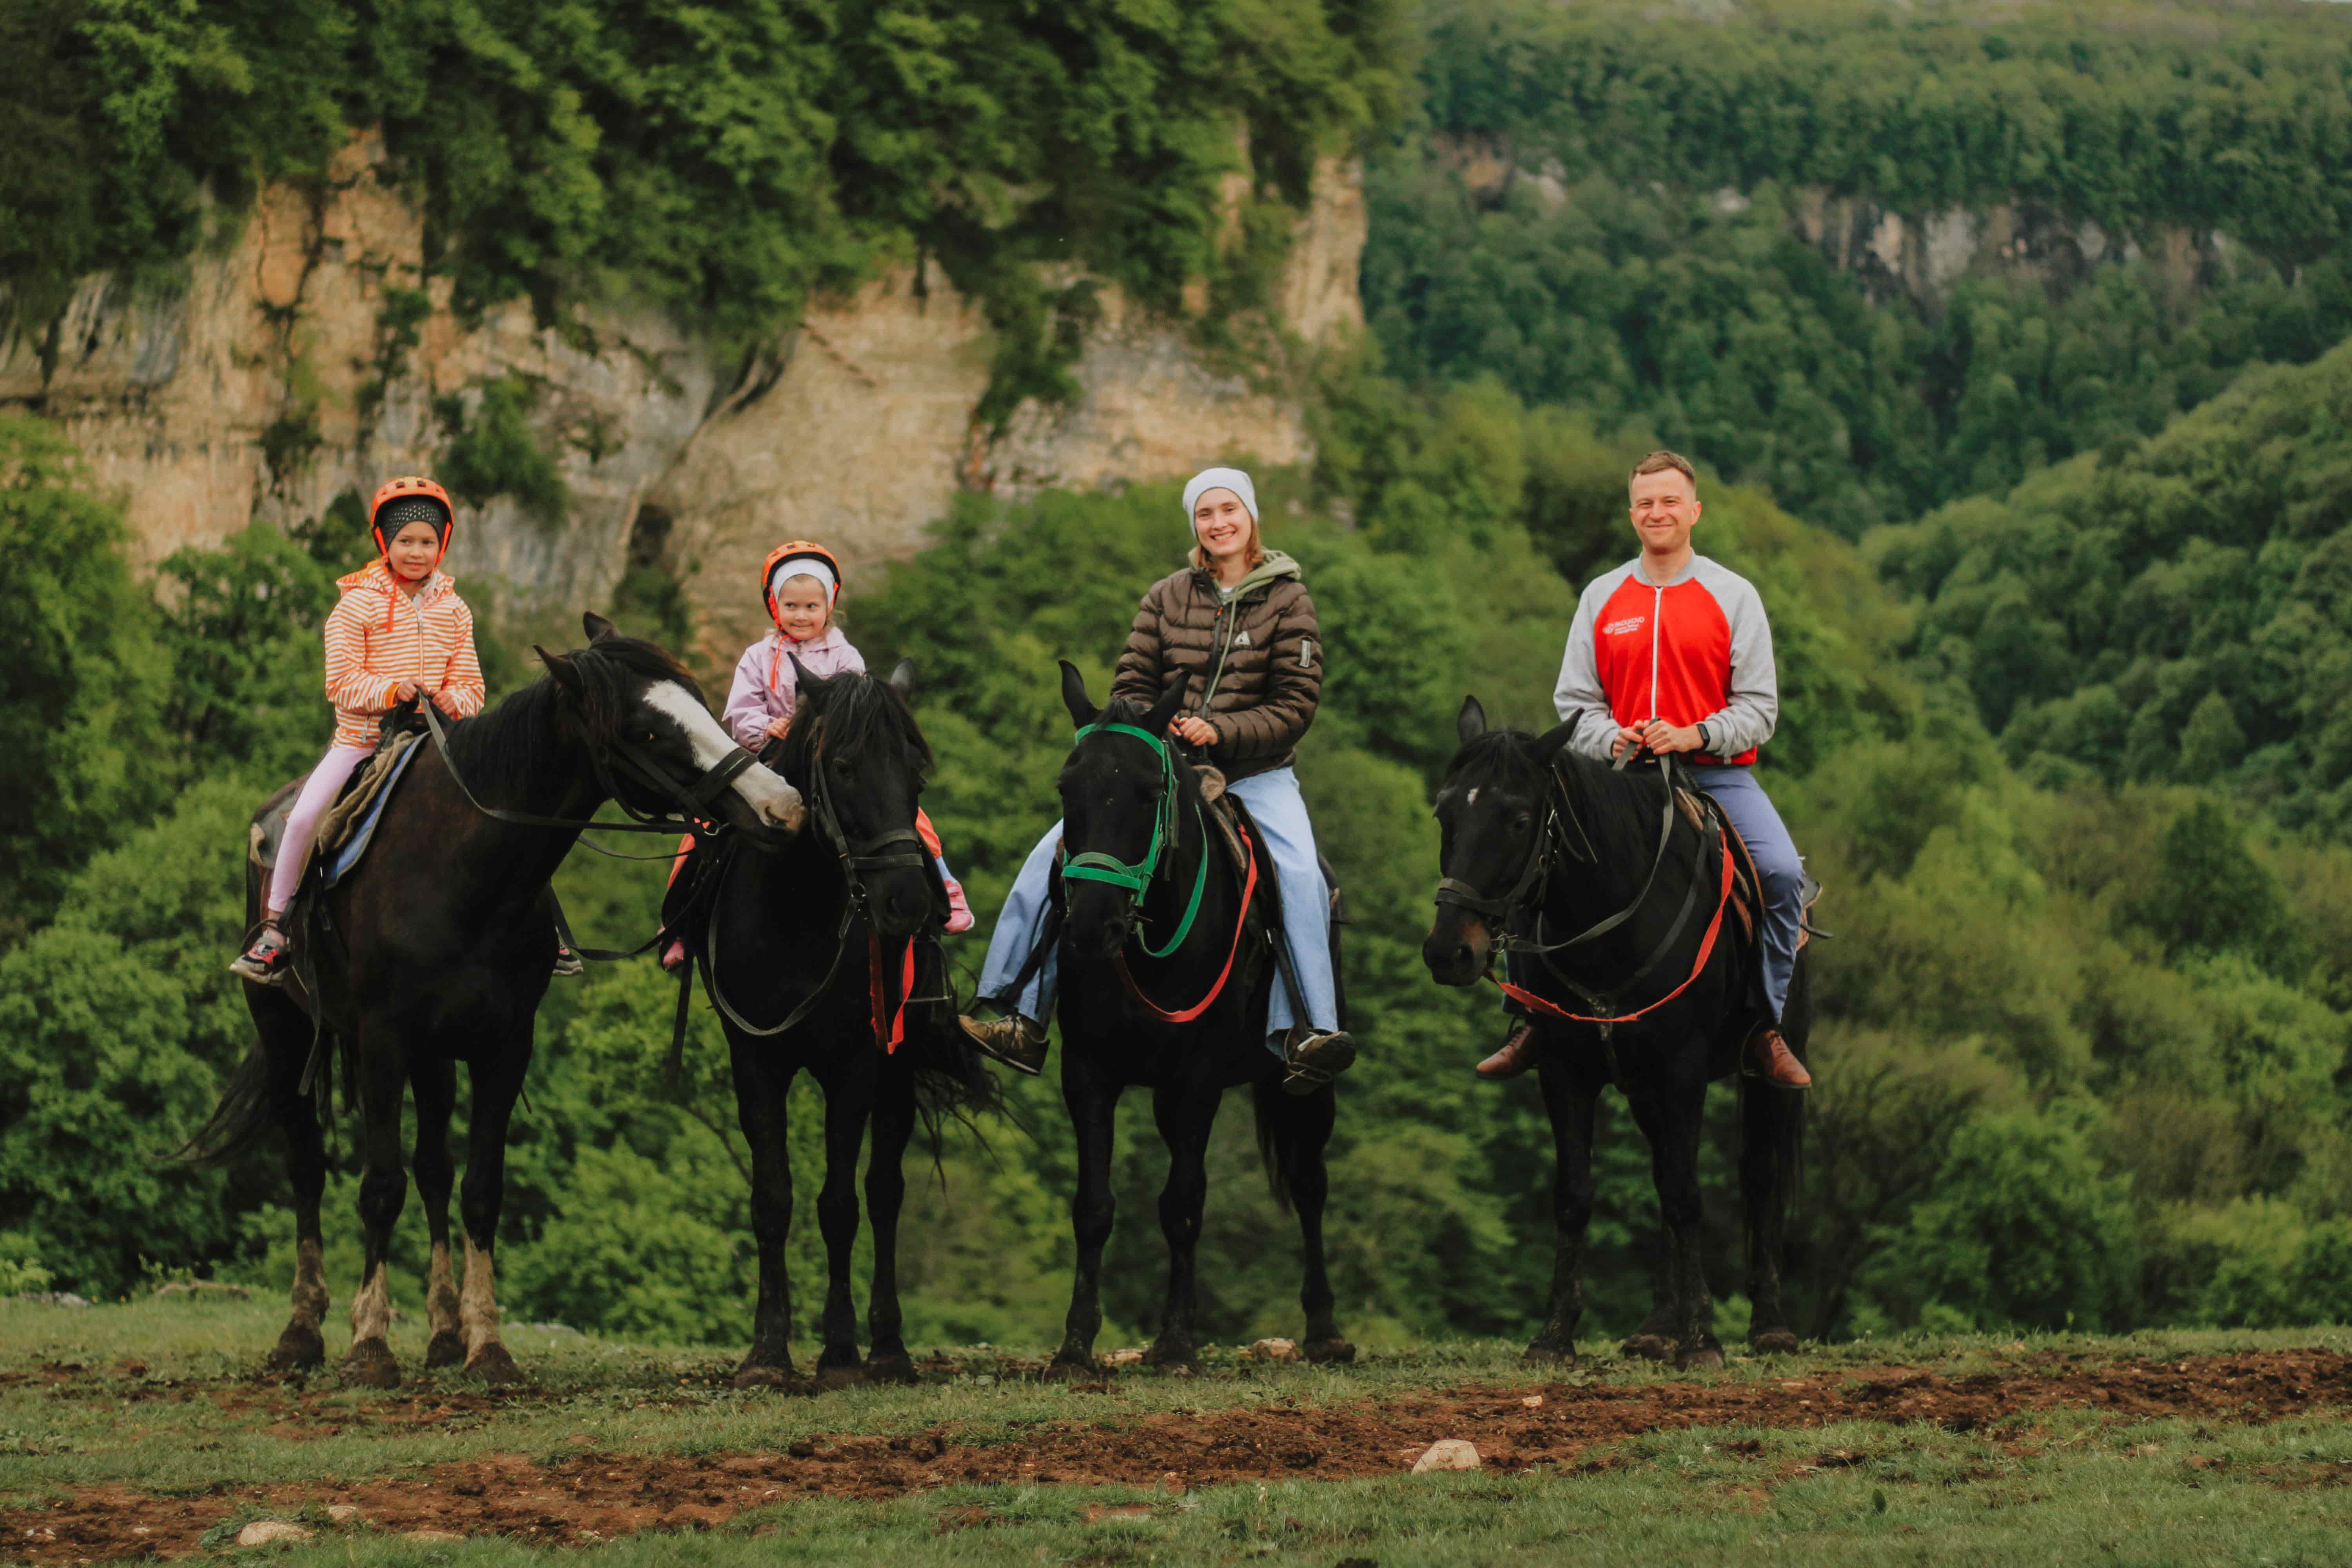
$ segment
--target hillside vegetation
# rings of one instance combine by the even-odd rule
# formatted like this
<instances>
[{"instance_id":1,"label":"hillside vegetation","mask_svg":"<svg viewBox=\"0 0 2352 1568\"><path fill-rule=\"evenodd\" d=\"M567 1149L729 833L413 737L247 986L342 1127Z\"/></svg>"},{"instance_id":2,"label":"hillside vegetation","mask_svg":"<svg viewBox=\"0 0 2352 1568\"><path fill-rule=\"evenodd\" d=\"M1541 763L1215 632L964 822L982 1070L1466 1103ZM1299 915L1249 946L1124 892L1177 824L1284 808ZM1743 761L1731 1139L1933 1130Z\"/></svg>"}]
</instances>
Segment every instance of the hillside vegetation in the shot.
<instances>
[{"instance_id":1,"label":"hillside vegetation","mask_svg":"<svg viewBox=\"0 0 2352 1568\"><path fill-rule=\"evenodd\" d=\"M1471 1078L1499 1022L1492 996L1438 991L1417 960L1437 867L1427 798L1465 689L1513 721L1540 724L1578 585L1627 554L1622 475L1663 437L1705 458L1700 548L1757 580L1774 620L1786 710L1764 775L1830 890L1818 963L1813 1165L1792 1249L1798 1306L1811 1333L2281 1324L2352 1318L2352 1110L2341 1083L2352 1038L2352 858L2343 825L2347 393L2329 268L2253 183L2159 212L2160 172L2118 149L2112 188L2019 154L1881 191L1920 201L2062 200L2103 223L2223 223L2272 269L2212 282L2142 318L2127 268L2056 293L1990 276L1965 284L1945 322L1868 298L1775 226L1770 183L1838 184L1821 135L1790 133L1774 174L1731 167L1694 122L1630 153L1643 91L1699 93L1643 66L1638 16L1452 5L1430 13L1419 117L1373 166L1375 342L1319 367L1314 471L1260 475L1270 541L1299 556L1323 617L1331 670L1301 775L1350 899L1349 980L1368 1056L1343 1088L1329 1232L1344 1321L1364 1342L1528 1331L1550 1268L1549 1140L1533 1089ZM292 539L262 526L135 580L115 512L47 426L0 420L0 1252L20 1278L110 1296L180 1268L282 1285L291 1229L271 1163L196 1173L155 1160L199 1120L250 1035L227 977L246 811L323 741L316 626L356 535L332 518ZM516 1147L501 1286L514 1318L723 1346L742 1339L752 1278L744 1157L716 1031L700 1016L683 1097L656 1081L672 993L645 964L604 971L551 996ZM918 711L940 756L926 803L983 910L1048 819L1067 726L1055 691L1057 655L1102 683L1139 591L1179 561L1186 536L1172 482L1011 505L967 495L921 556L849 588L846 628L872 661L919 659ZM2141 124L2161 103L2250 169L2309 167L2313 209L2333 200L2333 16L2293 50L2269 11L2005 12L2000 31L1954 14L1850 8L1706 23L1758 48L1668 56L1674 71L1727 71L1742 104L1824 102L1878 81L1886 112L1951 101L2111 105L2025 146L2082 153L2084 123ZM1071 1151L1053 1087L1022 1082L1010 1118L950 1139L904 1229L909 1332L918 1342L1038 1343L1065 1303ZM1397 320L1404 258L1444 258L1466 301L1547 224L1626 236L1597 279L1671 282L1681 324L1526 295L1507 323L1556 341L1418 361ZM1469 64L1502 79L1575 86L1591 144L1564 206L1477 211L1413 139L1467 119ZM1291 1229L1266 1195L1239 1114L1217 1139L1201 1269L1206 1332L1222 1337L1296 1330ZM2044 349L2060 321L2111 374L2050 353L1999 404L2057 434L2011 441L1992 469L1953 464L1969 426L1918 377L1985 369L1923 346L1980 286ZM1612 1103L1591 1262L1593 1334L1629 1328L1647 1300L1648 1157ZM1150 1327L1159 1292L1156 1139L1131 1106L1106 1307L1121 1335ZM1700 426L1688 412L1746 375L1834 401L1864 349L1889 415L1874 447L1752 399ZM571 866L563 893L584 941L636 940L652 920L658 872ZM1710 1259L1728 1332L1741 1327L1728 1162L1709 1155ZM357 1277L349 1152L330 1192L331 1279ZM1577 331L1624 376L1542 381ZM1690 226L1691 204L1727 179L1757 192L1748 211ZM637 222L630 245L703 245L688 216ZM1014 14L971 6L935 18L954 37L988 38ZM1356 37L1370 12L1266 13ZM533 673L496 635L484 656L501 689ZM1129 261L1206 243L1198 213ZM412 1206L396 1266L413 1282L424 1258ZM810 1282L821 1254L803 1212L793 1267ZM803 1088L793 1136L815 1157L814 1090ZM453 237L450 265L504 266ZM160 142L196 168L184 127Z\"/></svg>"}]
</instances>

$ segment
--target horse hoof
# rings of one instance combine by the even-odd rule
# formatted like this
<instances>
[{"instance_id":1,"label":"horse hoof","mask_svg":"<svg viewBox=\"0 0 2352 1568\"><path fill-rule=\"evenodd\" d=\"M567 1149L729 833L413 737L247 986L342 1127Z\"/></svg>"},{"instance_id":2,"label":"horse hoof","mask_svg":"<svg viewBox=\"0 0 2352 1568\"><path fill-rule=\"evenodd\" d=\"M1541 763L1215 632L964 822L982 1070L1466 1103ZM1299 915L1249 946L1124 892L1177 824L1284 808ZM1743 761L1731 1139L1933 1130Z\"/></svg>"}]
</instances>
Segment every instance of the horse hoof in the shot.
<instances>
[{"instance_id":1,"label":"horse hoof","mask_svg":"<svg viewBox=\"0 0 2352 1568\"><path fill-rule=\"evenodd\" d=\"M1559 1346L1538 1342L1530 1344L1522 1354L1523 1363L1533 1365L1573 1364L1577 1359L1577 1353L1572 1346Z\"/></svg>"},{"instance_id":2,"label":"horse hoof","mask_svg":"<svg viewBox=\"0 0 2352 1568\"><path fill-rule=\"evenodd\" d=\"M731 1380L731 1386L738 1390L791 1391L798 1385L798 1379L792 1367L746 1363L738 1369Z\"/></svg>"},{"instance_id":3,"label":"horse hoof","mask_svg":"<svg viewBox=\"0 0 2352 1568\"><path fill-rule=\"evenodd\" d=\"M902 1352L881 1357L869 1357L865 1366L863 1374L866 1381L871 1384L911 1384L919 1381L910 1356Z\"/></svg>"},{"instance_id":4,"label":"horse hoof","mask_svg":"<svg viewBox=\"0 0 2352 1568\"><path fill-rule=\"evenodd\" d=\"M1662 1361L1669 1359L1675 1353L1672 1342L1658 1335L1641 1333L1630 1338L1620 1346L1620 1353L1626 1358Z\"/></svg>"},{"instance_id":5,"label":"horse hoof","mask_svg":"<svg viewBox=\"0 0 2352 1568\"><path fill-rule=\"evenodd\" d=\"M1325 1340L1308 1342L1301 1347L1301 1354L1310 1364L1351 1363L1356 1360L1357 1349L1353 1343L1335 1336Z\"/></svg>"},{"instance_id":6,"label":"horse hoof","mask_svg":"<svg viewBox=\"0 0 2352 1568\"><path fill-rule=\"evenodd\" d=\"M442 1330L433 1335L427 1346L425 1363L427 1369L439 1369L461 1365L467 1360L463 1336L454 1330Z\"/></svg>"},{"instance_id":7,"label":"horse hoof","mask_svg":"<svg viewBox=\"0 0 2352 1568\"><path fill-rule=\"evenodd\" d=\"M527 1381L525 1374L502 1344L494 1342L485 1345L466 1360L465 1368L466 1373L488 1384L503 1385L520 1384Z\"/></svg>"},{"instance_id":8,"label":"horse hoof","mask_svg":"<svg viewBox=\"0 0 2352 1568\"><path fill-rule=\"evenodd\" d=\"M1725 1356L1718 1347L1706 1346L1681 1352L1676 1358L1675 1364L1679 1370L1720 1370L1725 1364Z\"/></svg>"},{"instance_id":9,"label":"horse hoof","mask_svg":"<svg viewBox=\"0 0 2352 1568\"><path fill-rule=\"evenodd\" d=\"M363 1341L353 1344L340 1365L339 1375L343 1387L390 1389L399 1386L400 1375L396 1359L381 1338Z\"/></svg>"},{"instance_id":10,"label":"horse hoof","mask_svg":"<svg viewBox=\"0 0 2352 1568\"><path fill-rule=\"evenodd\" d=\"M1044 1370L1041 1380L1049 1384L1059 1384L1097 1381L1102 1373L1090 1357L1072 1356L1066 1352L1055 1356Z\"/></svg>"},{"instance_id":11,"label":"horse hoof","mask_svg":"<svg viewBox=\"0 0 2352 1568\"><path fill-rule=\"evenodd\" d=\"M294 1324L287 1328L267 1360L268 1370L274 1372L309 1371L322 1366L325 1361L325 1343L320 1331L309 1325Z\"/></svg>"},{"instance_id":12,"label":"horse hoof","mask_svg":"<svg viewBox=\"0 0 2352 1568\"><path fill-rule=\"evenodd\" d=\"M1762 1354L1794 1354L1800 1350L1800 1342L1792 1331L1784 1328L1776 1328L1750 1337L1749 1347L1752 1352Z\"/></svg>"}]
</instances>

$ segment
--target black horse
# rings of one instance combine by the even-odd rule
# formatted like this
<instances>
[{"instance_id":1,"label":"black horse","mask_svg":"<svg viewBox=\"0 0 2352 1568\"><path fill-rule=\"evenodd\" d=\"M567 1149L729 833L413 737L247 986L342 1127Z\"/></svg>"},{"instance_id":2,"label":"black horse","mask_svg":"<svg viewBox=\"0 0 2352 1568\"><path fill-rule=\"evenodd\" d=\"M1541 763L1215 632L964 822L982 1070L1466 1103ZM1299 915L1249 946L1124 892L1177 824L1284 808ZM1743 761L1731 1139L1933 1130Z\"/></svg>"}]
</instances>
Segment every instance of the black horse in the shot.
<instances>
[{"instance_id":1,"label":"black horse","mask_svg":"<svg viewBox=\"0 0 2352 1568\"><path fill-rule=\"evenodd\" d=\"M789 1347L793 1318L785 1251L794 1194L786 1130L787 1092L797 1071L810 1071L825 1096L826 1177L816 1205L830 1268L816 1379L822 1384L847 1383L861 1372L849 1273L859 1221L856 1161L870 1119L874 1139L865 1190L875 1237L866 1378L912 1382L915 1372L903 1338L895 1269L897 1227L905 1188L901 1161L919 1117L993 1103L992 1086L952 1019L936 944L916 942L946 912L945 892L915 826L918 797L932 756L907 705L912 665L902 661L887 682L858 672L821 679L795 663L799 690L793 725L765 753L807 803L818 829L773 852L738 842L696 876L710 882L687 893L670 923L688 933L728 1037L741 1129L751 1148L753 1225L761 1265L751 1345L733 1381L738 1387L788 1385L796 1379Z\"/></svg>"},{"instance_id":2,"label":"black horse","mask_svg":"<svg viewBox=\"0 0 2352 1568\"><path fill-rule=\"evenodd\" d=\"M1423 956L1440 984L1468 986L1486 973L1495 951L1509 944L1544 948L1517 971L1542 1045L1538 1080L1557 1143L1555 1267L1546 1321L1526 1354L1529 1361L1571 1361L1583 1298L1578 1271L1592 1204L1591 1148L1597 1096L1613 1080L1649 1142L1667 1246L1654 1311L1625 1349L1706 1366L1723 1361L1699 1255L1700 1194L1697 1158L1707 1084L1738 1070L1745 1037L1757 1022L1750 955L1723 931L1726 844L1711 825L1703 830L1666 799L1656 764L1617 771L1569 748L1573 720L1538 737L1518 730L1488 730L1481 704L1466 698L1457 722L1462 749L1448 766L1436 800L1443 837L1439 909ZM1781 1300L1780 1258L1788 1197L1798 1177L1803 1112L1802 1098L1743 1078L1739 1085L1751 1348L1769 1352L1797 1348ZM1789 1045L1801 1056L1810 1029L1801 953L1782 1027Z\"/></svg>"},{"instance_id":3,"label":"black horse","mask_svg":"<svg viewBox=\"0 0 2352 1568\"><path fill-rule=\"evenodd\" d=\"M1328 1183L1323 1153L1335 1121L1336 1095L1329 1084L1301 1097L1281 1091L1282 1062L1265 1047L1266 1005L1276 971L1269 936L1279 931L1272 870L1252 846L1238 861L1221 832L1207 826L1201 774L1168 752L1167 728L1189 682L1180 679L1148 712L1121 699L1097 710L1075 668L1063 662L1063 699L1081 734L1059 778L1066 858L1130 868L1155 863L1140 894L1113 881L1061 878L1064 911L1058 946L1063 1089L1076 1137L1076 1273L1065 1338L1046 1374L1063 1379L1087 1372L1100 1323L1099 1268L1115 1215L1110 1173L1116 1105L1127 1086L1148 1086L1171 1165L1159 1212L1171 1258L1164 1316L1146 1362L1186 1372L1197 1367L1194 1262L1206 1194L1205 1149L1225 1089L1245 1083L1253 1087L1258 1142L1277 1200L1296 1206L1303 1239L1307 1332L1300 1348L1308 1361L1351 1361L1355 1349L1337 1332L1321 1235Z\"/></svg>"},{"instance_id":4,"label":"black horse","mask_svg":"<svg viewBox=\"0 0 2352 1568\"><path fill-rule=\"evenodd\" d=\"M614 794L641 813L665 812L717 774L733 773L711 804L730 825L753 833L797 832L802 801L781 778L750 766L710 714L693 679L658 647L617 636L608 621L589 615L586 649L544 658L547 677L446 732L449 764L427 742L390 798L363 861L323 898L323 921L307 930L317 996L248 983L245 993L259 1037L188 1153L197 1159L226 1159L275 1125L287 1136L299 1246L291 1318L269 1360L278 1370L317 1366L325 1359L320 1202L326 1173L320 1123L335 1045L359 1110L365 1267L352 1309L353 1341L341 1366L345 1383L392 1387L400 1374L385 1338L392 1312L385 1254L408 1187L399 1141L404 1089L416 1097L415 1177L432 1237L427 1366L456 1365L495 1382L521 1377L500 1341L492 1273L509 1121L531 1055L533 1022L555 958L552 876L588 818ZM468 1156L461 1201L466 1255L461 1283L451 1267L447 1208L454 1175L446 1140L459 1061L467 1064L472 1092ZM259 877L248 868L247 919L258 919ZM556 819L566 826L502 821L491 812Z\"/></svg>"}]
</instances>

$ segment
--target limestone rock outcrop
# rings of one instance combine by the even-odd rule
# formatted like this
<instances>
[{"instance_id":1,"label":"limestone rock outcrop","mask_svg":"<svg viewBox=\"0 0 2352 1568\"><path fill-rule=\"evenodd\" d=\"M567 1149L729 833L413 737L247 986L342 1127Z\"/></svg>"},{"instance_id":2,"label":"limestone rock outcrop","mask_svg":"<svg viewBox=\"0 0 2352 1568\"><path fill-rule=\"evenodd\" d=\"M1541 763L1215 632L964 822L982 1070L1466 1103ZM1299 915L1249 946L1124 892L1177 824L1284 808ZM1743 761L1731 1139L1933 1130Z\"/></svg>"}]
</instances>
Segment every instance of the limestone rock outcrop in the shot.
<instances>
[{"instance_id":1,"label":"limestone rock outcrop","mask_svg":"<svg viewBox=\"0 0 2352 1568\"><path fill-rule=\"evenodd\" d=\"M992 354L990 324L937 273L900 269L846 299L814 302L800 321L755 356L692 338L657 310L595 309L551 328L518 300L467 323L452 311L446 280L425 276L422 215L376 138L357 136L315 189L273 184L243 214L211 213L215 236L187 263L175 290L136 289L109 276L89 278L48 331L0 343L0 405L30 407L59 424L124 505L144 564L184 545L215 543L256 517L299 527L393 473L434 470L495 383L521 387L533 443L553 458L568 495L561 521L545 521L508 493L466 507L448 564L478 600L534 626L606 603L641 518L667 522L666 556L685 580L705 657L730 655L759 625L745 574L777 539L822 536L856 567L911 552L966 485L1019 497L1039 488L1167 477L1225 456L1286 465L1312 458L1297 399L1282 393L1280 367L1212 364L1183 326L1131 308L1112 288L1072 374L1080 394L1066 405L1021 406L1000 434L974 424ZM1358 170L1334 159L1326 163L1273 298L1279 328L1296 340L1320 344L1362 324L1354 279L1366 224Z\"/></svg>"}]
</instances>

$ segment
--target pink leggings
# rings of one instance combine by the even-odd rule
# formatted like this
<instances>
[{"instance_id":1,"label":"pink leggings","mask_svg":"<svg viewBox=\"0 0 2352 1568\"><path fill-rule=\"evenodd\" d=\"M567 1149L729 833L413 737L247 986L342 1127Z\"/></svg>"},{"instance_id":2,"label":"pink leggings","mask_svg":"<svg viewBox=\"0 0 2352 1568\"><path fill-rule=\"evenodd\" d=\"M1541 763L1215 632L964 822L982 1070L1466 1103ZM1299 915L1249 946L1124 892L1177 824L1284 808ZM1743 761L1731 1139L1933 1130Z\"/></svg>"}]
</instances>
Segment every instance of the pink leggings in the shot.
<instances>
[{"instance_id":1,"label":"pink leggings","mask_svg":"<svg viewBox=\"0 0 2352 1568\"><path fill-rule=\"evenodd\" d=\"M373 747L331 745L305 781L288 818L272 872L267 898L267 912L272 919L281 914L289 902L306 868L320 817L331 805L354 769L372 756Z\"/></svg>"}]
</instances>

